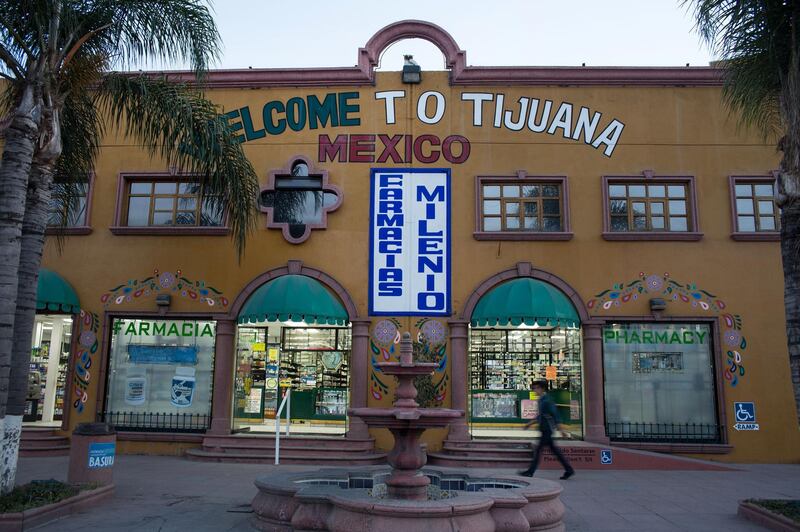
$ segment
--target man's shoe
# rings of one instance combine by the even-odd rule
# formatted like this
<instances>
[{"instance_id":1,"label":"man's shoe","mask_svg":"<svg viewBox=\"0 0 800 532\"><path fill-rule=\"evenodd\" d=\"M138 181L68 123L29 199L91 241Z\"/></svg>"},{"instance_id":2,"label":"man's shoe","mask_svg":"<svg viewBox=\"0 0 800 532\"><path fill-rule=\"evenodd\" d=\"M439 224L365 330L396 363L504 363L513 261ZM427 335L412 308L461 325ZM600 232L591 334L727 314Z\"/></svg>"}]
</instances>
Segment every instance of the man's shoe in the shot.
<instances>
[{"instance_id":1,"label":"man's shoe","mask_svg":"<svg viewBox=\"0 0 800 532\"><path fill-rule=\"evenodd\" d=\"M570 477L574 476L575 472L574 470L569 470L571 471L565 471L565 472L560 478L560 479L565 480L569 479Z\"/></svg>"},{"instance_id":2,"label":"man's shoe","mask_svg":"<svg viewBox=\"0 0 800 532\"><path fill-rule=\"evenodd\" d=\"M522 471L518 472L519 475L529 477L533 477L535 471L527 470Z\"/></svg>"}]
</instances>

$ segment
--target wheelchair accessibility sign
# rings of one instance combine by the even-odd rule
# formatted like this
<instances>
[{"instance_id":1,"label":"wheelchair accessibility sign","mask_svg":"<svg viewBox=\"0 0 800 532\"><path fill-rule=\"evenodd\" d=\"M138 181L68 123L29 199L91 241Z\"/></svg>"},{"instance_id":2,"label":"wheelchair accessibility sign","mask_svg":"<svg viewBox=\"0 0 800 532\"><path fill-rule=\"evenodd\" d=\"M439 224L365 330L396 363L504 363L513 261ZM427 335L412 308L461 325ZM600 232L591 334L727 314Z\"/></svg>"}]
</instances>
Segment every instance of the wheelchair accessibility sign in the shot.
<instances>
[{"instance_id":1,"label":"wheelchair accessibility sign","mask_svg":"<svg viewBox=\"0 0 800 532\"><path fill-rule=\"evenodd\" d=\"M611 465L613 462L612 449L600 449L600 463L603 465Z\"/></svg>"},{"instance_id":2,"label":"wheelchair accessibility sign","mask_svg":"<svg viewBox=\"0 0 800 532\"><path fill-rule=\"evenodd\" d=\"M753 402L734 402L734 415L736 423L734 425L734 429L741 431L759 431L759 424L756 422L755 407Z\"/></svg>"}]
</instances>

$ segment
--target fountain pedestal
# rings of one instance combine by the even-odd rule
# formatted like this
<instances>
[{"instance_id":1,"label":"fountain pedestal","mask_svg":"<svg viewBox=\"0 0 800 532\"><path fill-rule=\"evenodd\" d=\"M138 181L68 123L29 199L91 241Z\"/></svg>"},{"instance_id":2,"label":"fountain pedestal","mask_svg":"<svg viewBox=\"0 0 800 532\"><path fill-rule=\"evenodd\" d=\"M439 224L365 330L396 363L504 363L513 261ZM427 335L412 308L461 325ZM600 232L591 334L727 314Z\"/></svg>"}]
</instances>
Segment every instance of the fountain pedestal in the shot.
<instances>
[{"instance_id":1,"label":"fountain pedestal","mask_svg":"<svg viewBox=\"0 0 800 532\"><path fill-rule=\"evenodd\" d=\"M398 380L393 408L357 408L349 410L350 415L360 417L369 427L386 428L394 435L394 446L386 458L392 467L392 472L386 483L389 497L413 500L424 500L428 499L427 488L431 480L419 471L428 461L419 441L423 432L430 428L443 428L464 415L462 411L439 408L420 408L416 401L417 391L412 380L418 376L431 374L436 367L436 363L415 363L412 358L413 346L410 334L405 332L400 343L400 361L377 364L385 375L394 375Z\"/></svg>"}]
</instances>

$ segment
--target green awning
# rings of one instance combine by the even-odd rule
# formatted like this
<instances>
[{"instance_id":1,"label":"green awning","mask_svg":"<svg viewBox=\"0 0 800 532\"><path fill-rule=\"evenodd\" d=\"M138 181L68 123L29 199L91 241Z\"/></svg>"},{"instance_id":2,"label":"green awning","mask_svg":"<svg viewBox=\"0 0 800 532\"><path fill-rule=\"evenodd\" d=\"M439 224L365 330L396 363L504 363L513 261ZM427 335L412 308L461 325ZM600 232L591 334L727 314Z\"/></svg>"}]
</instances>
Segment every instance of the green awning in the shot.
<instances>
[{"instance_id":1,"label":"green awning","mask_svg":"<svg viewBox=\"0 0 800 532\"><path fill-rule=\"evenodd\" d=\"M343 325L348 322L348 314L340 302L317 280L303 275L285 275L270 281L257 289L247 300L238 316L239 323L271 321L302 321L308 323Z\"/></svg>"},{"instance_id":2,"label":"green awning","mask_svg":"<svg viewBox=\"0 0 800 532\"><path fill-rule=\"evenodd\" d=\"M47 310L45 311L61 312L73 314L80 312L80 306L78 297L71 285L62 277L57 273L44 268L40 268L38 279L37 296L37 302L36 307L38 311Z\"/></svg>"},{"instance_id":3,"label":"green awning","mask_svg":"<svg viewBox=\"0 0 800 532\"><path fill-rule=\"evenodd\" d=\"M530 326L536 325L544 327L579 327L580 319L572 303L560 290L545 282L529 278L518 278L500 285L483 296L479 301L472 314L471 321L472 326L489 326L510 324L516 326L523 324Z\"/></svg>"}]
</instances>

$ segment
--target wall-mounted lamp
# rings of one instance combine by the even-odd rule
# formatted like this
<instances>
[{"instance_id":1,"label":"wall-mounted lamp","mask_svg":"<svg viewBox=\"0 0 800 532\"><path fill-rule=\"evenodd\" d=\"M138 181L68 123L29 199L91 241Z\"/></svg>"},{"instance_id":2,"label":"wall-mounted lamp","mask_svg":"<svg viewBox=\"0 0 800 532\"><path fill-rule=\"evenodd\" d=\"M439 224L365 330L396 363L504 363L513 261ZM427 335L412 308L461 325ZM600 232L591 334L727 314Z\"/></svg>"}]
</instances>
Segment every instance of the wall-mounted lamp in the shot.
<instances>
[{"instance_id":1,"label":"wall-mounted lamp","mask_svg":"<svg viewBox=\"0 0 800 532\"><path fill-rule=\"evenodd\" d=\"M160 307L166 307L170 305L171 303L171 296L168 294L160 294L156 296L156 305Z\"/></svg>"},{"instance_id":2,"label":"wall-mounted lamp","mask_svg":"<svg viewBox=\"0 0 800 532\"><path fill-rule=\"evenodd\" d=\"M421 82L421 68L413 59L413 55L404 55L404 65L402 71L402 82L408 84L417 84Z\"/></svg>"},{"instance_id":3,"label":"wall-mounted lamp","mask_svg":"<svg viewBox=\"0 0 800 532\"><path fill-rule=\"evenodd\" d=\"M666 309L666 301L661 298L651 298L649 301L651 311L662 311Z\"/></svg>"}]
</instances>

